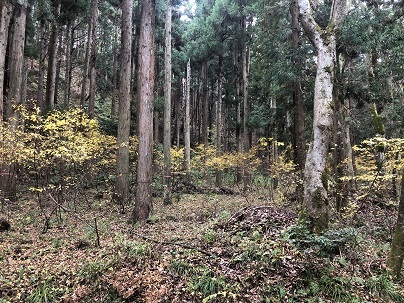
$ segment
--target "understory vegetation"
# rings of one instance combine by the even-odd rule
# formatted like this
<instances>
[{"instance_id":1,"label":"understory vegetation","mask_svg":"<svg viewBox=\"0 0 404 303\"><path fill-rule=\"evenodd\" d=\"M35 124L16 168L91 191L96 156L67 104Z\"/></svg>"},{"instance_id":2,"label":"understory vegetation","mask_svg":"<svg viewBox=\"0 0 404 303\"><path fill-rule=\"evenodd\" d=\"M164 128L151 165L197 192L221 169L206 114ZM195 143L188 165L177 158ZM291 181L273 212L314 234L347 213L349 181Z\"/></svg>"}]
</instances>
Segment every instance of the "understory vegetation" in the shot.
<instances>
[{"instance_id":1,"label":"understory vegetation","mask_svg":"<svg viewBox=\"0 0 404 303\"><path fill-rule=\"evenodd\" d=\"M157 197L153 215L147 223L129 227L117 206L93 192L88 204L76 205L76 210L68 206L57 216L52 216L48 222L47 232L43 233L45 221L43 215L30 195L20 197L19 202L2 204L3 211L9 214L12 228L9 232L0 234L2 249L0 255L1 276L0 281L1 302L232 302L404 302L403 287L389 276L384 265L394 222L385 219L394 217L394 209L365 203L353 218L341 219L324 235L313 235L295 225L298 217L294 203L275 203L267 199L269 193L264 189L261 195L250 193L245 195L191 194L181 195L180 200L167 208ZM44 209L49 212L52 204L50 200Z\"/></svg>"},{"instance_id":2,"label":"understory vegetation","mask_svg":"<svg viewBox=\"0 0 404 303\"><path fill-rule=\"evenodd\" d=\"M279 156L277 161L269 161L273 140L269 138L263 139L246 155L228 154L216 158L213 148L194 147L191 177L187 179L182 167L183 153L173 148L173 167L176 173L173 187L176 198L172 205L163 205L161 177L154 178L154 211L147 222L131 226L127 224L129 205L118 205L113 198L115 147L114 139L101 133L99 124L78 110L52 112L42 117L35 111L23 113L26 122L24 132L8 132L4 125L1 154L13 164L17 191L16 201L1 198L1 214L10 224L10 230L0 233L0 302L276 302L404 302L404 290L400 280L393 280L385 266L397 213L398 184L395 173L402 163L395 156L403 150L402 140L390 140L376 137L356 147L357 183L344 212L337 213L334 208L330 230L318 235L312 234L297 220L301 205L296 202L296 187L302 182L290 161L290 150L277 141ZM251 186L245 193L235 181L239 167L251 170ZM224 172L224 187L214 188L214 174L218 169ZM156 145L154 159L155 172L161 172L161 152ZM384 161L377 166L373 155L381 150L383 146ZM136 153L132 150L131 157L136 161ZM329 177L330 192L334 185Z\"/></svg>"}]
</instances>

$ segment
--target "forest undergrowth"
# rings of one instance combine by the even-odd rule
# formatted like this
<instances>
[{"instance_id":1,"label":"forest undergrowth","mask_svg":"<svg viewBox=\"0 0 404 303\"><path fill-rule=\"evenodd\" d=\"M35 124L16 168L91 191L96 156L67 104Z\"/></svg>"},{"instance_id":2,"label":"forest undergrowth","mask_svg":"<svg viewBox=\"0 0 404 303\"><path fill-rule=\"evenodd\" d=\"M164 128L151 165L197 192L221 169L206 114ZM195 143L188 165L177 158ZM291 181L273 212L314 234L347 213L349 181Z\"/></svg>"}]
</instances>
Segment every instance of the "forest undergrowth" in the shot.
<instances>
[{"instance_id":1,"label":"forest undergrowth","mask_svg":"<svg viewBox=\"0 0 404 303\"><path fill-rule=\"evenodd\" d=\"M293 202L276 203L263 190L244 194L223 195L215 194L184 194L170 206L163 205L160 198L155 198L153 214L146 223L133 226L127 224L128 214L120 214L121 208L111 203L107 196L97 195L80 205L66 205L55 209L51 201L41 212L35 200L28 194L16 203L2 202L2 210L11 224L11 230L0 233L0 302L230 302L404 302L404 287L389 277L384 265L391 240L396 213L395 209L365 201L353 216L341 217L326 234L314 236L297 226L297 210ZM46 221L43 212L48 212Z\"/></svg>"}]
</instances>

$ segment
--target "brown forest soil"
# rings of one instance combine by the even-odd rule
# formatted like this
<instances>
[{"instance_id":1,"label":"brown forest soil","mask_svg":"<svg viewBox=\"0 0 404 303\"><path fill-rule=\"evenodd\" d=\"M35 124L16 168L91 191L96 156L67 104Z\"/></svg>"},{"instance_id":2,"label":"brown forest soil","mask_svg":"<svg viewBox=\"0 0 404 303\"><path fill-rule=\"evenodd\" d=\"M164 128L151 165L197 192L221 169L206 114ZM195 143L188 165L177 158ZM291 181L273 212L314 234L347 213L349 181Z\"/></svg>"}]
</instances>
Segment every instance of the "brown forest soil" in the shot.
<instances>
[{"instance_id":1,"label":"brown forest soil","mask_svg":"<svg viewBox=\"0 0 404 303\"><path fill-rule=\"evenodd\" d=\"M403 302L403 287L395 283L387 276L384 265L396 213L391 209L365 203L362 210L335 223L330 233L321 237L314 237L295 227L298 212L292 204L276 205L261 192L261 197L254 192L247 195L191 194L182 195L172 206L163 206L159 198L155 198L154 213L147 223L131 226L126 223L129 213L121 214L118 207L101 198L93 200L84 207L66 204L60 209L50 202L43 210L50 218L47 229L44 217L36 201L29 197L14 204L3 202L1 217L6 217L11 225L11 230L0 233L0 302L371 302Z\"/></svg>"}]
</instances>

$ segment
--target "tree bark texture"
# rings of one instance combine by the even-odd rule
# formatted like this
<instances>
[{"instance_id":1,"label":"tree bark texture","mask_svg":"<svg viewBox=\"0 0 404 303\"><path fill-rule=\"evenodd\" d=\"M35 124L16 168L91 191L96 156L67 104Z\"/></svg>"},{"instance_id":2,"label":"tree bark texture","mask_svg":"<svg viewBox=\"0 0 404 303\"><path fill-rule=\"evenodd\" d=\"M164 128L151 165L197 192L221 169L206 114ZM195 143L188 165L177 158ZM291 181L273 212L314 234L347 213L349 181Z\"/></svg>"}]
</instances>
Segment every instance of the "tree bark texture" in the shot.
<instances>
[{"instance_id":1,"label":"tree bark texture","mask_svg":"<svg viewBox=\"0 0 404 303\"><path fill-rule=\"evenodd\" d=\"M50 40L49 48L49 52L47 72L46 89L45 102L44 107L46 111L52 110L55 104L56 75L57 74L56 69L57 49L59 30L58 25L56 20L54 20L52 26L52 32ZM61 4L57 4L59 5L55 8L55 15L57 16L60 14Z\"/></svg>"},{"instance_id":2,"label":"tree bark texture","mask_svg":"<svg viewBox=\"0 0 404 303\"><path fill-rule=\"evenodd\" d=\"M117 81L118 75L117 64L118 58L117 51L118 35L118 31L117 27L114 27L114 41L113 45L114 49L113 51L112 76L111 82L112 80L113 91L111 99L111 116L113 119L116 115L116 100L119 93L117 91Z\"/></svg>"},{"instance_id":3,"label":"tree bark texture","mask_svg":"<svg viewBox=\"0 0 404 303\"><path fill-rule=\"evenodd\" d=\"M209 62L205 61L202 66L202 142L204 145L206 149L208 145L208 122L209 106L209 102L208 81L208 63Z\"/></svg>"},{"instance_id":4,"label":"tree bark texture","mask_svg":"<svg viewBox=\"0 0 404 303\"><path fill-rule=\"evenodd\" d=\"M250 54L249 47L247 41L247 18L244 16L242 20L242 67L243 89L243 152L246 153L250 150L250 135L248 119L250 110L249 109L248 92L249 74ZM246 191L250 184L250 173L246 165L243 169L243 190Z\"/></svg>"},{"instance_id":5,"label":"tree bark texture","mask_svg":"<svg viewBox=\"0 0 404 303\"><path fill-rule=\"evenodd\" d=\"M6 53L8 37L8 30L11 17L12 9L12 4L7 0L3 0L0 5L0 125L2 124L4 116L4 94L3 96L4 88L5 64Z\"/></svg>"},{"instance_id":6,"label":"tree bark texture","mask_svg":"<svg viewBox=\"0 0 404 303\"><path fill-rule=\"evenodd\" d=\"M293 97L295 109L294 139L295 145L295 157L299 170L304 170L306 152L305 131L304 119L305 115L304 106L304 102L300 71L302 64L301 58L298 57L299 43L300 39L299 35L300 31L299 18L299 8L297 0L292 0L290 8L291 13L292 37L292 44L294 52L294 58L293 60L297 70L299 73L293 85Z\"/></svg>"},{"instance_id":7,"label":"tree bark texture","mask_svg":"<svg viewBox=\"0 0 404 303\"><path fill-rule=\"evenodd\" d=\"M14 10L14 16L13 33L11 50L10 55L10 77L9 81L10 85L7 103L7 118L11 119L11 123L15 128L18 123L18 118L15 114L14 108L22 103L21 96L21 92L23 76L24 55L25 41L26 8L26 4L16 4Z\"/></svg>"},{"instance_id":8,"label":"tree bark texture","mask_svg":"<svg viewBox=\"0 0 404 303\"><path fill-rule=\"evenodd\" d=\"M332 4L330 19L327 29L323 29L315 22L309 0L299 0L299 9L301 22L306 34L316 50L317 54L317 70L315 82L314 93L313 140L309 148L306 159L305 168L304 193L304 209L303 213L308 221L310 229L314 232L318 233L328 229L329 217L328 179L326 167L330 137L330 129L332 125L332 116L333 94L334 74L336 50L336 37L339 30L347 13L347 9L346 0L334 0Z\"/></svg>"},{"instance_id":9,"label":"tree bark texture","mask_svg":"<svg viewBox=\"0 0 404 303\"><path fill-rule=\"evenodd\" d=\"M118 126L117 145L118 149L117 153L116 172L115 197L118 203L123 206L129 202L130 196L130 177L129 148L130 124L131 83L131 61L132 39L132 0L124 0L122 3L122 23L120 69L119 94L118 119Z\"/></svg>"},{"instance_id":10,"label":"tree bark texture","mask_svg":"<svg viewBox=\"0 0 404 303\"><path fill-rule=\"evenodd\" d=\"M81 92L81 99L80 97L82 109L83 108L84 108L86 104L87 94L88 85L88 81L90 65L91 48L92 40L91 42L92 37L93 25L91 15L89 21L88 19L87 36L87 42L85 52L85 57L83 69L83 78ZM92 2L95 0L91 0L90 8L91 7L92 9ZM90 16L91 14L91 8L90 10Z\"/></svg>"},{"instance_id":11,"label":"tree bark texture","mask_svg":"<svg viewBox=\"0 0 404 303\"><path fill-rule=\"evenodd\" d=\"M164 96L164 133L163 142L164 164L164 204L171 204L172 200L172 184L171 161L171 100L172 78L172 63L171 54L172 50L171 43L172 37L171 32L172 22L172 9L171 0L167 0L166 20L165 25L165 73Z\"/></svg>"},{"instance_id":12,"label":"tree bark texture","mask_svg":"<svg viewBox=\"0 0 404 303\"><path fill-rule=\"evenodd\" d=\"M91 38L89 68L89 94L88 113L90 118L94 117L95 98L96 92L96 68L97 46L97 39L98 17L98 0L91 0L91 19L90 21L92 25L91 28Z\"/></svg>"},{"instance_id":13,"label":"tree bark texture","mask_svg":"<svg viewBox=\"0 0 404 303\"><path fill-rule=\"evenodd\" d=\"M218 74L218 85L217 83L218 90L218 94L216 108L216 156L219 157L222 155L222 77L223 59L220 55L219 57ZM218 170L217 169L215 176L215 185L218 187L222 186L222 171Z\"/></svg>"},{"instance_id":14,"label":"tree bark texture","mask_svg":"<svg viewBox=\"0 0 404 303\"><path fill-rule=\"evenodd\" d=\"M338 212L342 211L347 207L349 196L353 183L354 174L352 160L352 150L350 136L350 129L346 119L349 117L349 109L346 105L339 87L343 87L343 80L338 72L340 59L339 61L337 56L336 81L335 79L336 85L334 85L334 120L333 135L334 139L333 158L333 168L335 177L336 189L335 204Z\"/></svg>"},{"instance_id":15,"label":"tree bark texture","mask_svg":"<svg viewBox=\"0 0 404 303\"><path fill-rule=\"evenodd\" d=\"M64 95L64 99L63 97L65 107L68 107L70 102L70 91L72 76L71 72L72 70L72 52L74 40L72 36L72 22L73 21L69 20L67 22L66 29L65 62L65 80Z\"/></svg>"},{"instance_id":16,"label":"tree bark texture","mask_svg":"<svg viewBox=\"0 0 404 303\"><path fill-rule=\"evenodd\" d=\"M185 167L187 175L187 178L189 178L190 170L190 122L190 91L191 73L191 69L190 60L188 60L187 67L186 79L185 92L185 122L184 127L185 131L184 135L185 147Z\"/></svg>"},{"instance_id":17,"label":"tree bark texture","mask_svg":"<svg viewBox=\"0 0 404 303\"><path fill-rule=\"evenodd\" d=\"M138 119L137 123L139 144L138 145L137 185L135 206L132 215L131 221L135 222L147 220L152 209L152 166L153 144L153 131L152 127L153 115L154 79L154 39L155 17L155 0L144 0L142 3L142 10L140 24L139 51L138 60L138 81L137 85L138 103Z\"/></svg>"},{"instance_id":18,"label":"tree bark texture","mask_svg":"<svg viewBox=\"0 0 404 303\"><path fill-rule=\"evenodd\" d=\"M386 264L389 269L394 276L399 277L402 268L404 257L404 170L401 175L402 175L401 180L401 190L399 206L398 211L398 216L392 241L391 248L390 252L387 259Z\"/></svg>"},{"instance_id":19,"label":"tree bark texture","mask_svg":"<svg viewBox=\"0 0 404 303\"><path fill-rule=\"evenodd\" d=\"M39 61L39 65L38 69L39 69L38 83L37 104L41 111L43 113L45 109L44 104L44 92L45 70L46 48L46 41L45 37L46 29L46 23L44 18L41 18L40 23L40 35L38 40L40 46Z\"/></svg>"}]
</instances>

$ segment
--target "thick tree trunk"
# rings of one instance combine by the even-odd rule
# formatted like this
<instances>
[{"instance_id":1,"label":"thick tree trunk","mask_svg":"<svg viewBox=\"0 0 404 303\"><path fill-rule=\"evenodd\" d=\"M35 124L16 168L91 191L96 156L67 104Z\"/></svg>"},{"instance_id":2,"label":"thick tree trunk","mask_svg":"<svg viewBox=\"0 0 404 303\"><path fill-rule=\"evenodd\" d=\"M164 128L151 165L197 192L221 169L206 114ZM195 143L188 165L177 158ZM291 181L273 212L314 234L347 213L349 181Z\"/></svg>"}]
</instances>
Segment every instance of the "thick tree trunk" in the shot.
<instances>
[{"instance_id":1,"label":"thick tree trunk","mask_svg":"<svg viewBox=\"0 0 404 303\"><path fill-rule=\"evenodd\" d=\"M313 140L308 151L305 166L304 197L304 209L301 216L308 221L310 229L314 232L318 233L328 229L329 217L328 179L326 167L329 147L330 129L332 125L332 116L333 94L334 74L336 50L336 36L340 28L347 13L347 9L346 0L334 0L332 4L330 20L325 31L315 22L309 0L299 0L299 8L302 25L307 35L317 52L317 70L315 82L314 93Z\"/></svg>"},{"instance_id":2,"label":"thick tree trunk","mask_svg":"<svg viewBox=\"0 0 404 303\"><path fill-rule=\"evenodd\" d=\"M137 123L138 129L138 138L139 142L138 147L137 182L136 200L131 219L132 222L144 221L147 220L152 210L152 166L153 144L153 131L151 121L153 121L153 107L154 85L154 38L155 16L155 0L144 0L142 3L142 10L140 24L140 28L138 66L138 82L137 86L138 94L138 119Z\"/></svg>"},{"instance_id":3,"label":"thick tree trunk","mask_svg":"<svg viewBox=\"0 0 404 303\"><path fill-rule=\"evenodd\" d=\"M11 17L12 9L12 4L7 0L3 0L0 5L0 126L3 122L4 114L4 87L5 65L6 51L7 47L8 35L8 30Z\"/></svg>"},{"instance_id":4,"label":"thick tree trunk","mask_svg":"<svg viewBox=\"0 0 404 303\"><path fill-rule=\"evenodd\" d=\"M5 61L7 45L8 37L8 30L11 17L12 10L12 6L10 2L5 0L1 2L0 7L0 150L3 146L3 130L2 130L4 114L4 87L5 65ZM14 175L10 173L10 166L5 164L0 158L0 195L4 197L13 199L17 195L13 194L17 191L13 188L15 188L15 184ZM9 194L8 192L11 188L11 193Z\"/></svg>"},{"instance_id":5,"label":"thick tree trunk","mask_svg":"<svg viewBox=\"0 0 404 303\"><path fill-rule=\"evenodd\" d=\"M171 0L167 0L167 6L165 28L165 73L164 96L164 136L163 141L164 163L164 204L171 204L172 196L172 185L171 162L171 100L172 78L172 71L171 54L172 50L171 41L172 40L171 29L172 9Z\"/></svg>"},{"instance_id":6,"label":"thick tree trunk","mask_svg":"<svg viewBox=\"0 0 404 303\"><path fill-rule=\"evenodd\" d=\"M6 117L15 131L20 123L19 115L15 111L15 107L23 104L22 97L22 87L24 74L23 70L24 66L25 31L26 17L26 4L24 1L23 4L15 4L14 11L14 19L12 41L10 55L10 84L6 112ZM1 168L0 175L0 189L3 197L10 199L11 201L15 201L17 190L16 186L17 172L17 165L14 163L8 163Z\"/></svg>"},{"instance_id":7,"label":"thick tree trunk","mask_svg":"<svg viewBox=\"0 0 404 303\"><path fill-rule=\"evenodd\" d=\"M91 21L92 25L91 30L91 47L90 51L89 72L89 76L90 80L89 87L89 96L88 113L90 118L94 117L95 100L96 90L96 67L97 45L97 39L98 17L98 0L91 0Z\"/></svg>"},{"instance_id":8,"label":"thick tree trunk","mask_svg":"<svg viewBox=\"0 0 404 303\"><path fill-rule=\"evenodd\" d=\"M399 206L398 211L398 216L395 229L393 236L390 252L387 259L386 264L392 274L398 278L400 274L402 268L404 257L404 170L401 175L402 175L401 180L401 190Z\"/></svg>"},{"instance_id":9,"label":"thick tree trunk","mask_svg":"<svg viewBox=\"0 0 404 303\"><path fill-rule=\"evenodd\" d=\"M132 39L132 0L126 0L122 2L122 27L120 69L119 94L118 121L118 127L117 144L118 150L117 154L116 171L115 198L122 208L129 202L130 196L130 178L129 147L130 125L131 82L131 61Z\"/></svg>"},{"instance_id":10,"label":"thick tree trunk","mask_svg":"<svg viewBox=\"0 0 404 303\"><path fill-rule=\"evenodd\" d=\"M191 71L190 60L188 60L187 67L185 96L185 117L184 132L185 154L185 167L188 180L190 177L190 89Z\"/></svg>"},{"instance_id":11,"label":"thick tree trunk","mask_svg":"<svg viewBox=\"0 0 404 303\"><path fill-rule=\"evenodd\" d=\"M313 230L320 232L324 230L328 227L329 216L328 181L328 177L326 168L329 145L330 128L332 123L332 116L333 62L335 53L329 50L333 47L329 47L325 46L318 49L317 70L315 85L314 108L313 130L314 136L307 155L305 169L304 200L305 207L310 220Z\"/></svg>"},{"instance_id":12,"label":"thick tree trunk","mask_svg":"<svg viewBox=\"0 0 404 303\"><path fill-rule=\"evenodd\" d=\"M22 104L21 96L21 92L23 76L24 55L25 41L26 8L26 4L16 4L14 14L13 35L10 56L10 76L9 81L10 85L7 103L7 118L11 119L11 123L15 128L19 122L14 110L18 105Z\"/></svg>"},{"instance_id":13,"label":"thick tree trunk","mask_svg":"<svg viewBox=\"0 0 404 303\"><path fill-rule=\"evenodd\" d=\"M46 89L45 102L44 107L46 111L52 110L55 104L56 75L56 63L58 38L59 30L58 25L56 20L54 20L52 26L52 32L50 40L49 48L49 52L47 72ZM59 5L55 8L55 15L58 16L60 12L61 4L57 4Z\"/></svg>"},{"instance_id":14,"label":"thick tree trunk","mask_svg":"<svg viewBox=\"0 0 404 303\"><path fill-rule=\"evenodd\" d=\"M305 117L305 112L302 83L300 77L301 79L301 73L302 59L300 58L298 53L300 46L299 47L300 36L299 11L298 0L292 0L290 6L292 33L292 45L294 52L294 56L293 61L296 67L297 77L293 84L293 97L295 113L294 126L294 145L295 159L297 166L298 173L302 175L305 165L306 150L305 129L305 125L304 121ZM297 200L299 203L303 203L304 191L302 182L297 182L296 191Z\"/></svg>"}]
</instances>

